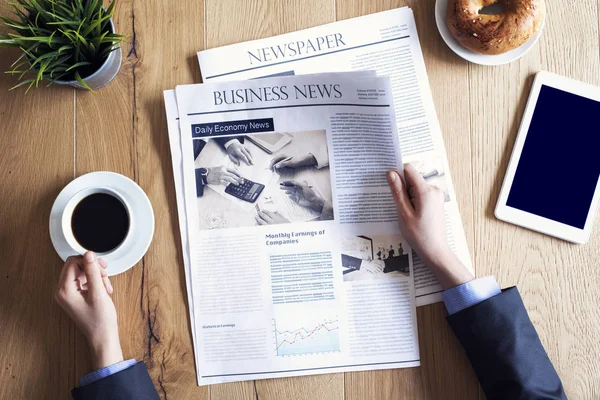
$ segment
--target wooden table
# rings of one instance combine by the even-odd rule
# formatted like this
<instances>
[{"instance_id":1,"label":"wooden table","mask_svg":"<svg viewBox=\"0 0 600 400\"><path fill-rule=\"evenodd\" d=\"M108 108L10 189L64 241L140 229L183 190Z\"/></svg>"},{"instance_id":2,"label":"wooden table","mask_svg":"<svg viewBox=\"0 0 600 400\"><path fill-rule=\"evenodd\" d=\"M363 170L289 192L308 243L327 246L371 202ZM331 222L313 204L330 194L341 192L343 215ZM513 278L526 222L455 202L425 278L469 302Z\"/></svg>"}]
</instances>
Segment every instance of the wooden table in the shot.
<instances>
[{"instance_id":1,"label":"wooden table","mask_svg":"<svg viewBox=\"0 0 600 400\"><path fill-rule=\"evenodd\" d=\"M4 73L0 78L0 205L0 399L66 399L79 378L91 370L86 342L52 298L61 264L51 245L48 232L48 217L53 200L70 179L90 171L109 170L131 177L146 191L154 207L157 228L150 251L137 266L113 280L125 356L145 360L161 398L217 400L268 399L476 399L484 397L461 348L446 325L444 307L439 304L418 309L422 367L411 369L338 374L197 387L187 306L172 173L162 92L176 85L201 81L195 51L282 33L405 5L413 7L437 112L443 131L467 236L478 275L494 274L502 286L518 285L532 319L571 399L600 399L600 309L597 298L600 287L600 224L598 220L589 244L580 247L497 221L492 213L535 71L544 69L600 85L599 0L549 0L546 27L538 45L521 60L505 66L485 67L469 64L455 56L440 39L434 20L434 0L408 1L374 0L215 0L143 1L119 0L115 17L118 31L127 35L122 69L114 82L94 94L61 87L34 90L26 96L21 90L6 92L16 82ZM16 51L0 49L0 70L5 71L17 56ZM568 188L567 182L557 182L556 190Z\"/></svg>"}]
</instances>

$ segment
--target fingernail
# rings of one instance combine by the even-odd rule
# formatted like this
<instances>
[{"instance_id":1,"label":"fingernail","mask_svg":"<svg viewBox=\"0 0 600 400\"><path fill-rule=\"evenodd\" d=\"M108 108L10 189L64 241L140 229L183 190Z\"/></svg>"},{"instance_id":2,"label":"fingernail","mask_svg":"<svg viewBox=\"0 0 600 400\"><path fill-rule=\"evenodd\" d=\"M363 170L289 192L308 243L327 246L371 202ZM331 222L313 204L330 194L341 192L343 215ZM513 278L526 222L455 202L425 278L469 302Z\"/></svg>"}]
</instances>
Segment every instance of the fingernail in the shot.
<instances>
[{"instance_id":1,"label":"fingernail","mask_svg":"<svg viewBox=\"0 0 600 400\"><path fill-rule=\"evenodd\" d=\"M114 290L111 284L109 282L108 286L108 290L110 294L112 294Z\"/></svg>"},{"instance_id":2,"label":"fingernail","mask_svg":"<svg viewBox=\"0 0 600 400\"><path fill-rule=\"evenodd\" d=\"M96 260L96 256L94 252L90 251L87 251L84 255L84 260L88 262L93 262Z\"/></svg>"}]
</instances>

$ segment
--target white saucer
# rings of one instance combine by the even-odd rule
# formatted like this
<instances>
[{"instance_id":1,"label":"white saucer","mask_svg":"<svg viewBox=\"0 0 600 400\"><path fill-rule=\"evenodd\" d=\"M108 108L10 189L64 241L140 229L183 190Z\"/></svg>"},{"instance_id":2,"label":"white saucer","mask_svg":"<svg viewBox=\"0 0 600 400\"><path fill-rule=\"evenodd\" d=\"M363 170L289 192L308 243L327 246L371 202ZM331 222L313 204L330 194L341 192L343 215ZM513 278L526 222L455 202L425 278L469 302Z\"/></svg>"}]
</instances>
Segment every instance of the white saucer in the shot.
<instances>
[{"instance_id":1,"label":"white saucer","mask_svg":"<svg viewBox=\"0 0 600 400\"><path fill-rule=\"evenodd\" d=\"M535 35L522 45L515 49L500 55L485 55L474 52L465 48L454 38L446 24L446 16L448 0L436 0L435 13L436 23L441 36L447 45L459 56L466 60L477 64L489 66L506 64L515 61L523 56L536 44L542 33L545 22L545 17L541 27Z\"/></svg>"},{"instance_id":2,"label":"white saucer","mask_svg":"<svg viewBox=\"0 0 600 400\"><path fill-rule=\"evenodd\" d=\"M122 175L111 172L92 172L78 178L69 183L60 193L54 203L51 211L49 223L50 237L55 249L61 258L65 260L72 255L78 255L77 251L68 244L62 229L62 214L69 200L77 193L88 188L107 188L119 193L130 207L130 230L127 237L121 245L109 253L100 255L108 264L107 273L111 276L124 272L139 262L149 248L154 232L154 215L150 201L142 189L132 180Z\"/></svg>"}]
</instances>

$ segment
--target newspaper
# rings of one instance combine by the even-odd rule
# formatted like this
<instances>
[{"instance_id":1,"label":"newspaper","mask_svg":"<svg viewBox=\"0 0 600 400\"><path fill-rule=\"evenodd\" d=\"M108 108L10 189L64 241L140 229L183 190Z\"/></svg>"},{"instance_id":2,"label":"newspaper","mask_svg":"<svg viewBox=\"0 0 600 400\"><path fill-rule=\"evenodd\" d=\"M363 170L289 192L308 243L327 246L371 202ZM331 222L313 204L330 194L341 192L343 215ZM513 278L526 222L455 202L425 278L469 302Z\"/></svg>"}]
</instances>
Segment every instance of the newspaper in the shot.
<instances>
[{"instance_id":1,"label":"newspaper","mask_svg":"<svg viewBox=\"0 0 600 400\"><path fill-rule=\"evenodd\" d=\"M168 128L168 131L176 191L176 200L178 212L178 218L182 248L182 255L186 284L186 289L188 300L188 306L190 309L191 321L194 321L193 306L193 300L191 284L191 271L190 252L187 217L185 213L185 209L183 167L183 161L181 153L180 122L175 90L165 90L164 97ZM316 218L315 213L308 209L290 201L289 197L276 193L277 197L289 208L292 208L286 216L291 220L296 222L303 217L306 222L310 219L307 214ZM375 76L375 71L360 71L351 73L353 77L370 76ZM278 203L274 201L274 207L268 207L268 211L275 211L280 210L284 207L278 207ZM192 322L191 327L193 340L195 345L195 326ZM323 78L328 75L322 74ZM346 76L350 76L347 72Z\"/></svg>"},{"instance_id":2,"label":"newspaper","mask_svg":"<svg viewBox=\"0 0 600 400\"><path fill-rule=\"evenodd\" d=\"M175 93L166 91L165 98L179 213L185 264L199 385L246 380L338 372L418 366L420 362L416 321L412 251L398 230L395 209L385 177L386 169L402 167L390 79L361 73L271 77L258 80L178 86ZM233 167L223 157L243 148L251 154L250 166L243 161ZM242 180L236 185L224 181L233 174ZM293 206L311 210L305 213L299 212ZM240 207L239 201L253 205ZM215 187L226 186L225 192Z\"/></svg>"},{"instance_id":3,"label":"newspaper","mask_svg":"<svg viewBox=\"0 0 600 400\"><path fill-rule=\"evenodd\" d=\"M294 75L323 72L374 70L381 76L390 76L396 111L396 121L403 160L414 164L428 182L441 188L445 192L447 233L449 244L466 266L472 270L472 265L448 164L447 157L429 86L412 10L406 7L333 23L283 35L202 51L197 53L204 82L249 79L267 76ZM441 301L441 286L419 257L415 255L415 279L417 306Z\"/></svg>"}]
</instances>

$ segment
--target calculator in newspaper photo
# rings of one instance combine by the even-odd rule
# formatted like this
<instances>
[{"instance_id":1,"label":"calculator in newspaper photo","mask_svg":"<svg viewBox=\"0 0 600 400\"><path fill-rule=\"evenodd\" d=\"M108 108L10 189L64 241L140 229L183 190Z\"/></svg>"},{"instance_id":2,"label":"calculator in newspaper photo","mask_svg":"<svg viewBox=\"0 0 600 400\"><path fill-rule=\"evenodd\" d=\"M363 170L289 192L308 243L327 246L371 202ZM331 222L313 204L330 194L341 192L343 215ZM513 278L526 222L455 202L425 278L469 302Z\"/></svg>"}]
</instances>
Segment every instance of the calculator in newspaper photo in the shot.
<instances>
[{"instance_id":1,"label":"calculator in newspaper photo","mask_svg":"<svg viewBox=\"0 0 600 400\"><path fill-rule=\"evenodd\" d=\"M251 181L245 178L244 178L242 184L238 185L229 184L225 189L225 193L229 194L239 199L250 203L254 203L258 198L261 193L265 187L265 185Z\"/></svg>"}]
</instances>

